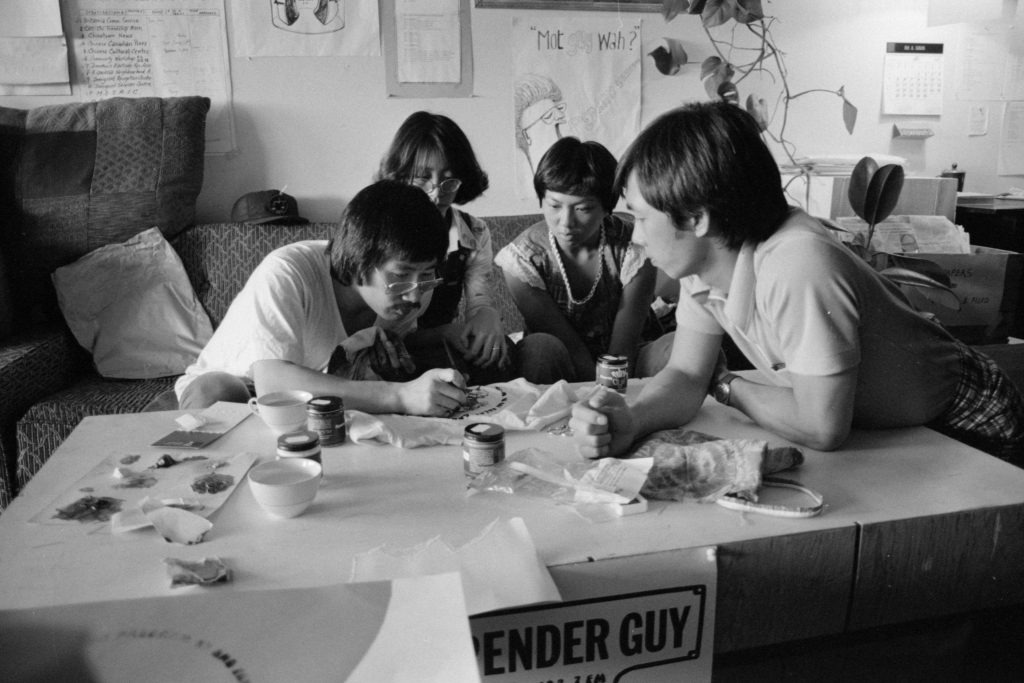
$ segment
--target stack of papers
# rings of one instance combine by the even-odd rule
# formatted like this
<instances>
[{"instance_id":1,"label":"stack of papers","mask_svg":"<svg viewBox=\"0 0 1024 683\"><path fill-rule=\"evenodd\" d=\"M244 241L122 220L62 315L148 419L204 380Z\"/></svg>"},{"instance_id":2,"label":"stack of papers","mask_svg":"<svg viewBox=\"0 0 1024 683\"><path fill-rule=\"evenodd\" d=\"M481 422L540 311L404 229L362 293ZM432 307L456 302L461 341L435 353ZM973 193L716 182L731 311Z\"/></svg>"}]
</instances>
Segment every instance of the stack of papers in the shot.
<instances>
[{"instance_id":1,"label":"stack of papers","mask_svg":"<svg viewBox=\"0 0 1024 683\"><path fill-rule=\"evenodd\" d=\"M868 154L810 156L800 157L795 160L800 167L809 169L813 173L820 175L850 175L858 162L866 156L871 156L881 167L888 164L905 165L905 158L892 155L876 153Z\"/></svg>"}]
</instances>

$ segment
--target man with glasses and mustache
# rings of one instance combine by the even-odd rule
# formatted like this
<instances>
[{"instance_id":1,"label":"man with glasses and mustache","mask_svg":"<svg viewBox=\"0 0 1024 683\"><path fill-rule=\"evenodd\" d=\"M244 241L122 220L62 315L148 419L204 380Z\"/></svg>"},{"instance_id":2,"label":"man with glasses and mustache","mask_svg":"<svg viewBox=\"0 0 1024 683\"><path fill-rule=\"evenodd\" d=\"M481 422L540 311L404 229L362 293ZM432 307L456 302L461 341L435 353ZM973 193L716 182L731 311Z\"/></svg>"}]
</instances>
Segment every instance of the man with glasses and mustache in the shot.
<instances>
[{"instance_id":1,"label":"man with glasses and mustache","mask_svg":"<svg viewBox=\"0 0 1024 683\"><path fill-rule=\"evenodd\" d=\"M328 372L345 339L374 327L389 331L379 337L387 344L412 330L430 300L431 292L441 281L436 272L448 246L447 227L425 192L408 184L384 179L363 189L349 202L330 241L314 240L294 243L275 250L255 269L201 354L174 386L181 409L200 409L221 401L246 402L252 394L292 389L342 396L347 408L368 412L442 416L459 406L466 400L464 377L452 368L432 369L409 381L355 380ZM396 355L391 364L402 362Z\"/></svg>"}]
</instances>

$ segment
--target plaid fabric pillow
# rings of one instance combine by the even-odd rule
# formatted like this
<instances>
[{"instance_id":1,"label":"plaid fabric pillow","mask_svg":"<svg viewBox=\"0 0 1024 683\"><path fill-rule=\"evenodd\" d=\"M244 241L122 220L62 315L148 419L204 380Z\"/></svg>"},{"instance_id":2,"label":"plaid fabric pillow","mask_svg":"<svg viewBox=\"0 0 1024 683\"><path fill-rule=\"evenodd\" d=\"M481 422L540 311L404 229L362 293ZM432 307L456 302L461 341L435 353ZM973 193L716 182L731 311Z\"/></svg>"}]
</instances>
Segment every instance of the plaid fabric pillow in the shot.
<instances>
[{"instance_id":1,"label":"plaid fabric pillow","mask_svg":"<svg viewBox=\"0 0 1024 683\"><path fill-rule=\"evenodd\" d=\"M175 98L113 98L99 101L42 106L29 111L0 107L0 201L5 210L0 216L0 243L10 266L11 285L20 307L18 312L28 320L50 319L58 315L50 274L56 269L105 244L122 241L154 225L170 238L194 222L196 200L202 187L205 123L210 99L194 96Z\"/></svg>"}]
</instances>

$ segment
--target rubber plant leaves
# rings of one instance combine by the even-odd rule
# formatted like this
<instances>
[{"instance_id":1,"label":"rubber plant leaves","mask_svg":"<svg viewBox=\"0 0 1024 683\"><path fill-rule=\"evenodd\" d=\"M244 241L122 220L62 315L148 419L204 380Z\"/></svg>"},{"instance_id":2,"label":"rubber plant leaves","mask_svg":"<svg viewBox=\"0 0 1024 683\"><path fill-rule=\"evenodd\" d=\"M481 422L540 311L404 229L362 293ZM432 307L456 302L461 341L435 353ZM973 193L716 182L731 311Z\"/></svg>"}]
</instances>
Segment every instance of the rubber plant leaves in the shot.
<instances>
[{"instance_id":1,"label":"rubber plant leaves","mask_svg":"<svg viewBox=\"0 0 1024 683\"><path fill-rule=\"evenodd\" d=\"M848 200L855 214L869 226L864 243L848 243L850 247L882 275L899 285L918 288L925 297L954 310L960 309L959 300L951 288L951 282L947 274L935 263L918 257L874 251L871 246L876 226L890 215L897 205L904 181L904 172L901 165L889 164L880 167L872 157L866 155L856 165L851 175L848 187Z\"/></svg>"}]
</instances>

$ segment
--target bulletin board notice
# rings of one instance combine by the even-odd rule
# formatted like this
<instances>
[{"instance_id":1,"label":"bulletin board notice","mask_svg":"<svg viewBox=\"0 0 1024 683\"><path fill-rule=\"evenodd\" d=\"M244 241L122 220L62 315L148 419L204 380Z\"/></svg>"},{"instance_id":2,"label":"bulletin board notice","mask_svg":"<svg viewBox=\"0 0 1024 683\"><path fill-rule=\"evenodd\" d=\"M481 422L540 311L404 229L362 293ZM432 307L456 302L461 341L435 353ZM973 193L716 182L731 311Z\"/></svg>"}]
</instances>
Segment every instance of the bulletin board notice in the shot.
<instances>
[{"instance_id":1,"label":"bulletin board notice","mask_svg":"<svg viewBox=\"0 0 1024 683\"><path fill-rule=\"evenodd\" d=\"M884 66L883 114L892 115L941 115L943 98L943 43L912 43L888 42Z\"/></svg>"},{"instance_id":2,"label":"bulletin board notice","mask_svg":"<svg viewBox=\"0 0 1024 683\"><path fill-rule=\"evenodd\" d=\"M193 95L208 96L212 102L206 123L206 153L225 154L235 148L223 0L71 0L68 5L75 69L74 92L90 99L117 97L173 97Z\"/></svg>"}]
</instances>

